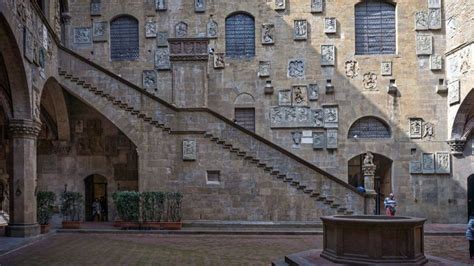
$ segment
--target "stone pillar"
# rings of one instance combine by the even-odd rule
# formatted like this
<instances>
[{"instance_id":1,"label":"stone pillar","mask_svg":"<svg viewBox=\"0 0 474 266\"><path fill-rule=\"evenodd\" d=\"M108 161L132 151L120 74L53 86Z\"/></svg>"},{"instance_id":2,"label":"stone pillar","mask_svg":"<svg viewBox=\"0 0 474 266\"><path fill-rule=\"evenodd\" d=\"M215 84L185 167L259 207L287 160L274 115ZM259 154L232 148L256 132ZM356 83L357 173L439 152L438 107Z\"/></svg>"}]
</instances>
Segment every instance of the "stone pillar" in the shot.
<instances>
[{"instance_id":1,"label":"stone pillar","mask_svg":"<svg viewBox=\"0 0 474 266\"><path fill-rule=\"evenodd\" d=\"M366 213L369 214L374 214L375 212L375 199L377 194L376 193L374 185L374 181L376 166L373 162L373 157L372 153L368 152L367 153L364 158L362 169L364 176L364 187L368 196L366 206Z\"/></svg>"},{"instance_id":2,"label":"stone pillar","mask_svg":"<svg viewBox=\"0 0 474 266\"><path fill-rule=\"evenodd\" d=\"M13 214L10 218L10 221L6 231L8 236L15 237L27 237L37 235L41 232L37 223L36 210L36 186L37 170L36 143L37 137L41 129L41 123L30 120L12 119L9 123L10 140L12 141L13 161L13 178L11 199L13 200Z\"/></svg>"}]
</instances>

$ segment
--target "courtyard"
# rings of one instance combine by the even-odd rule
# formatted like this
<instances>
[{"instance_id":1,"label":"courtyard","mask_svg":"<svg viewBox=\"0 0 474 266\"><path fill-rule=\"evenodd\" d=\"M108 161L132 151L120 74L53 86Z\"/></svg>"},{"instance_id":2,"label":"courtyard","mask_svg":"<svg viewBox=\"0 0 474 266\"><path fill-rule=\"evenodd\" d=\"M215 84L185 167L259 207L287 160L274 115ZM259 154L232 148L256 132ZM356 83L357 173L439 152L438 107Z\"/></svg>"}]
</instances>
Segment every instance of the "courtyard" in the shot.
<instances>
[{"instance_id":1,"label":"courtyard","mask_svg":"<svg viewBox=\"0 0 474 266\"><path fill-rule=\"evenodd\" d=\"M289 254L311 249L322 249L322 235L194 235L184 235L130 234L56 233L25 247L4 255L0 255L0 265L268 265L272 262ZM470 264L468 249L468 243L463 236L425 236L425 253L431 255L462 263Z\"/></svg>"}]
</instances>

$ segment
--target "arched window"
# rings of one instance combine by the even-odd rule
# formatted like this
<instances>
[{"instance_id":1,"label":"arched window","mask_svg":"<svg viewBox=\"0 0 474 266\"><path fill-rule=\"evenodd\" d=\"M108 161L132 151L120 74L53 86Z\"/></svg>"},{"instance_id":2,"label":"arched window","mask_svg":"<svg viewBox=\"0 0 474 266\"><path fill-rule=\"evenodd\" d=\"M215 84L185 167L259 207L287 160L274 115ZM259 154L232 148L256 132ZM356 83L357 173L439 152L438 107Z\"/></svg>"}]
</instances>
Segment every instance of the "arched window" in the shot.
<instances>
[{"instance_id":1,"label":"arched window","mask_svg":"<svg viewBox=\"0 0 474 266\"><path fill-rule=\"evenodd\" d=\"M358 55L381 54L396 54L396 17L395 6L380 0L367 0L361 3L360 3L355 6L355 34L356 38L355 43L355 53Z\"/></svg>"},{"instance_id":2,"label":"arched window","mask_svg":"<svg viewBox=\"0 0 474 266\"><path fill-rule=\"evenodd\" d=\"M138 59L139 55L139 37L138 20L130 16L124 15L126 16L121 16L115 19L110 23L111 55L111 60L133 60Z\"/></svg>"},{"instance_id":3,"label":"arched window","mask_svg":"<svg viewBox=\"0 0 474 266\"><path fill-rule=\"evenodd\" d=\"M379 119L374 117L364 117L357 120L351 127L348 134L348 138L391 138L391 132L389 127L386 123Z\"/></svg>"},{"instance_id":4,"label":"arched window","mask_svg":"<svg viewBox=\"0 0 474 266\"><path fill-rule=\"evenodd\" d=\"M226 32L226 56L232 58L250 58L255 56L255 22L253 17L247 14L243 13L238 13L227 17L225 30Z\"/></svg>"}]
</instances>

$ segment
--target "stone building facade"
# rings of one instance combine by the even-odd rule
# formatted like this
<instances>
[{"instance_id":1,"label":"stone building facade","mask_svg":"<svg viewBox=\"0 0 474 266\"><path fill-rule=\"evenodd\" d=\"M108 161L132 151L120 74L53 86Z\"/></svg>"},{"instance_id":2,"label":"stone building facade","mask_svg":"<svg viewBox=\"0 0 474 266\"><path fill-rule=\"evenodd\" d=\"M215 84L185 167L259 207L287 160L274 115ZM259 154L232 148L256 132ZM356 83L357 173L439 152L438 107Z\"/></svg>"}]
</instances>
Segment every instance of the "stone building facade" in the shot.
<instances>
[{"instance_id":1,"label":"stone building facade","mask_svg":"<svg viewBox=\"0 0 474 266\"><path fill-rule=\"evenodd\" d=\"M0 179L11 215L10 235L36 234L34 193L43 190L60 192L66 189L108 198L110 221L115 218L111 196L117 190L167 190L184 192L184 220L315 221L322 215L341 213L373 213L373 198L355 188L370 184L364 180L364 157L369 152L373 155L375 186L383 197L392 191L398 199L400 215L420 216L437 223L463 223L471 210L467 201L474 192L472 129L473 125L472 48L473 37L469 1L433 0L407 1L292 0L240 1L204 0L173 1L169 0L111 1L89 0L55 0L47 1L7 0L1 2L0 41L1 54L0 81L3 116L1 127Z\"/></svg>"}]
</instances>

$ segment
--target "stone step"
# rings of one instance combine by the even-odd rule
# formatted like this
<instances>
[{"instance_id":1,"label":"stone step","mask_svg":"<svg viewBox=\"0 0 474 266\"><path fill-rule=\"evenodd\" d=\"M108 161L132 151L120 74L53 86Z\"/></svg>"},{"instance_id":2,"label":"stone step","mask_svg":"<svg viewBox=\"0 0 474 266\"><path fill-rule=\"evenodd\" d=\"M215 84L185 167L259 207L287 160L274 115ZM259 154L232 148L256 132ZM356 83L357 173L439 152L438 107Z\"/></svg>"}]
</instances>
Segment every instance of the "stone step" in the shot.
<instances>
[{"instance_id":1,"label":"stone step","mask_svg":"<svg viewBox=\"0 0 474 266\"><path fill-rule=\"evenodd\" d=\"M313 189L306 188L302 191L307 194L311 194L313 191Z\"/></svg>"},{"instance_id":2,"label":"stone step","mask_svg":"<svg viewBox=\"0 0 474 266\"><path fill-rule=\"evenodd\" d=\"M278 174L276 177L279 179L283 179L286 178L286 174Z\"/></svg>"},{"instance_id":3,"label":"stone step","mask_svg":"<svg viewBox=\"0 0 474 266\"><path fill-rule=\"evenodd\" d=\"M211 138L213 136L212 133L206 132L205 134L204 132L204 137L207 138Z\"/></svg>"}]
</instances>

